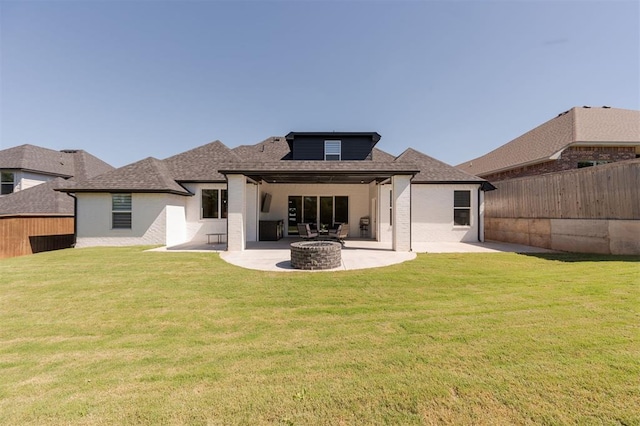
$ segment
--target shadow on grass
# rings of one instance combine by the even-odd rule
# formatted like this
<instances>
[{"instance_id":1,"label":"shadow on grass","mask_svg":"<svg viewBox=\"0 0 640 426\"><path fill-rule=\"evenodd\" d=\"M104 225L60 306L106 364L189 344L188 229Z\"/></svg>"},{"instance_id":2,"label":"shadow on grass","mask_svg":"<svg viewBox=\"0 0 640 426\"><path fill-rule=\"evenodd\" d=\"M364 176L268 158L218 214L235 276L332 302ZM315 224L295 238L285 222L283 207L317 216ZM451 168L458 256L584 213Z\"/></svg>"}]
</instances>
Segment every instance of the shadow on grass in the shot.
<instances>
[{"instance_id":1,"label":"shadow on grass","mask_svg":"<svg viewBox=\"0 0 640 426\"><path fill-rule=\"evenodd\" d=\"M609 262L613 261L620 262L636 262L640 263L640 255L610 255L596 254L574 253L518 253L521 255L528 256L551 261L570 262Z\"/></svg>"}]
</instances>

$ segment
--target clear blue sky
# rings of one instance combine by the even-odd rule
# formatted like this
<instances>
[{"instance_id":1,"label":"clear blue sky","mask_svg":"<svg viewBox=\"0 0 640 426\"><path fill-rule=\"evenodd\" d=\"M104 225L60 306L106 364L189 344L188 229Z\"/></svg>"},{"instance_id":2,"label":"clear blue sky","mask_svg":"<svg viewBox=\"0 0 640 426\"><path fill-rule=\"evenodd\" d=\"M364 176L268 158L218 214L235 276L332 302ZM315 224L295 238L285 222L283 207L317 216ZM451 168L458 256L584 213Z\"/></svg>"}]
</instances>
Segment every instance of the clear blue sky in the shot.
<instances>
[{"instance_id":1,"label":"clear blue sky","mask_svg":"<svg viewBox=\"0 0 640 426\"><path fill-rule=\"evenodd\" d=\"M486 153L572 107L586 105L640 109L640 1L260 1L0 1L0 149L27 143L55 149L82 148L117 167L151 156L162 159L217 139L232 147L295 131L377 131L383 136L378 146L396 156L410 146L453 165Z\"/></svg>"}]
</instances>

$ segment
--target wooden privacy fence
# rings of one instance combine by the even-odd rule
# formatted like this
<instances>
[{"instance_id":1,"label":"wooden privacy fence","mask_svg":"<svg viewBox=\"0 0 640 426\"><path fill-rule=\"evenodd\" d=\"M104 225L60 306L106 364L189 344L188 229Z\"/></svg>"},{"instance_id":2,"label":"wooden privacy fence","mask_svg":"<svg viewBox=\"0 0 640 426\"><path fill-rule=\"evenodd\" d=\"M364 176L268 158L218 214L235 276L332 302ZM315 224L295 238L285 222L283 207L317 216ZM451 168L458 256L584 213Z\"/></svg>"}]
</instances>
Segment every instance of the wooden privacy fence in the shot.
<instances>
[{"instance_id":1,"label":"wooden privacy fence","mask_svg":"<svg viewBox=\"0 0 640 426\"><path fill-rule=\"evenodd\" d=\"M485 239L529 245L572 252L640 255L640 159L632 160L576 170L495 182L497 190L485 193Z\"/></svg>"},{"instance_id":2,"label":"wooden privacy fence","mask_svg":"<svg viewBox=\"0 0 640 426\"><path fill-rule=\"evenodd\" d=\"M485 216L491 218L544 218L567 219L610 219L633 220L640 219L640 159L627 161L563 172L513 179L494 183L498 190L485 193Z\"/></svg>"},{"instance_id":3,"label":"wooden privacy fence","mask_svg":"<svg viewBox=\"0 0 640 426\"><path fill-rule=\"evenodd\" d=\"M72 247L74 242L74 216L48 216L42 215L40 216L0 216L0 258L12 257L53 250Z\"/></svg>"}]
</instances>

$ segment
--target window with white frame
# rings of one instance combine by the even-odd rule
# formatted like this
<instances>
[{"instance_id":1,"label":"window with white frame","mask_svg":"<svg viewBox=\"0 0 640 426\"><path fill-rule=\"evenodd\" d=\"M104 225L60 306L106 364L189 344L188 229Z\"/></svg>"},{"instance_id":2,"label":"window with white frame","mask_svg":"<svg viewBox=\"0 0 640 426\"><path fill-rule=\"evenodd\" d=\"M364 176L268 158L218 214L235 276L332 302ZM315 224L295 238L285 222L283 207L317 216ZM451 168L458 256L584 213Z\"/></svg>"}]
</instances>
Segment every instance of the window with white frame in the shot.
<instances>
[{"instance_id":1,"label":"window with white frame","mask_svg":"<svg viewBox=\"0 0 640 426\"><path fill-rule=\"evenodd\" d=\"M471 200L471 191L465 190L467 191L454 191L454 225L459 226L470 226Z\"/></svg>"},{"instance_id":2,"label":"window with white frame","mask_svg":"<svg viewBox=\"0 0 640 426\"><path fill-rule=\"evenodd\" d=\"M201 215L203 219L218 219L227 218L227 189L203 189L201 199Z\"/></svg>"},{"instance_id":3,"label":"window with white frame","mask_svg":"<svg viewBox=\"0 0 640 426\"><path fill-rule=\"evenodd\" d=\"M15 180L14 182L15 177L14 173L9 171L0 171L0 195L5 195L13 193L15 188Z\"/></svg>"},{"instance_id":4,"label":"window with white frame","mask_svg":"<svg viewBox=\"0 0 640 426\"><path fill-rule=\"evenodd\" d=\"M341 161L341 140L325 140L325 150L324 157L325 161Z\"/></svg>"},{"instance_id":5,"label":"window with white frame","mask_svg":"<svg viewBox=\"0 0 640 426\"><path fill-rule=\"evenodd\" d=\"M131 194L112 194L112 229L131 229L132 225L132 198Z\"/></svg>"}]
</instances>

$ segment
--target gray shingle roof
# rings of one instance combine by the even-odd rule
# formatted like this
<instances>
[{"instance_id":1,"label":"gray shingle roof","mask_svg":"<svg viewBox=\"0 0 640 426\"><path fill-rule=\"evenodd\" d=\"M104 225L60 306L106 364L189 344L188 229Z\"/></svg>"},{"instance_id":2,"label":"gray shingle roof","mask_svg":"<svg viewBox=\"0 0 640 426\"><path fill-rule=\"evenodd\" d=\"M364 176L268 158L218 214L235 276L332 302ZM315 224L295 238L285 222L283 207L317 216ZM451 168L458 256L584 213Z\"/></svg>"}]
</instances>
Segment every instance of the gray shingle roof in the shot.
<instances>
[{"instance_id":1,"label":"gray shingle roof","mask_svg":"<svg viewBox=\"0 0 640 426\"><path fill-rule=\"evenodd\" d=\"M56 188L68 185L70 182L61 178L55 178L55 179L45 183L20 191L0 197L0 215L33 214L44 214L53 215L58 214L69 215L73 215L74 211L74 202L72 198L66 194L53 190Z\"/></svg>"},{"instance_id":2,"label":"gray shingle roof","mask_svg":"<svg viewBox=\"0 0 640 426\"><path fill-rule=\"evenodd\" d=\"M150 192L169 193L181 195L190 195L192 194L175 181L173 176L166 164L158 159L149 157L145 159L81 182L59 189L64 192Z\"/></svg>"},{"instance_id":3,"label":"gray shingle roof","mask_svg":"<svg viewBox=\"0 0 640 426\"><path fill-rule=\"evenodd\" d=\"M242 173L257 179L263 178L272 181L298 181L303 174L308 181L340 182L381 180L395 174L408 174L415 175L414 182L483 182L484 180L461 171L412 149L407 150L397 158L377 148L373 148L371 160L355 161L310 161L290 160L289 146L285 137L271 137L254 145L243 145L231 150L219 140L162 160L149 158L77 184L72 188L61 189L68 192L112 192L116 191L137 192L166 192L187 195L191 194L177 182L226 182L225 174L234 173ZM332 180L331 175L340 176Z\"/></svg>"},{"instance_id":4,"label":"gray shingle roof","mask_svg":"<svg viewBox=\"0 0 640 426\"><path fill-rule=\"evenodd\" d=\"M604 145L636 144L640 145L640 111L611 108L592 108L576 107L564 113L490 152L482 156L458 165L459 169L472 174L481 176L522 166L551 160L563 150L572 145L589 144L597 143Z\"/></svg>"},{"instance_id":5,"label":"gray shingle roof","mask_svg":"<svg viewBox=\"0 0 640 426\"><path fill-rule=\"evenodd\" d=\"M243 161L253 162L270 161L270 162L282 160L289 158L290 154L290 149L285 137L276 137L278 136L265 139L265 140L254 145L241 145L231 150Z\"/></svg>"},{"instance_id":6,"label":"gray shingle roof","mask_svg":"<svg viewBox=\"0 0 640 426\"><path fill-rule=\"evenodd\" d=\"M242 161L242 158L238 156L220 141L215 141L168 158L163 161L175 180L180 182L225 181L225 177L216 171L220 164Z\"/></svg>"},{"instance_id":7,"label":"gray shingle roof","mask_svg":"<svg viewBox=\"0 0 640 426\"><path fill-rule=\"evenodd\" d=\"M17 169L35 172L67 178L72 177L82 180L113 169L113 167L83 150L79 150L57 151L32 145L25 144L0 151L0 169Z\"/></svg>"},{"instance_id":8,"label":"gray shingle roof","mask_svg":"<svg viewBox=\"0 0 640 426\"><path fill-rule=\"evenodd\" d=\"M412 183L468 182L482 182L485 180L464 172L411 148L409 148L396 158L395 162L401 164L405 163L414 164L421 171L412 179Z\"/></svg>"}]
</instances>

